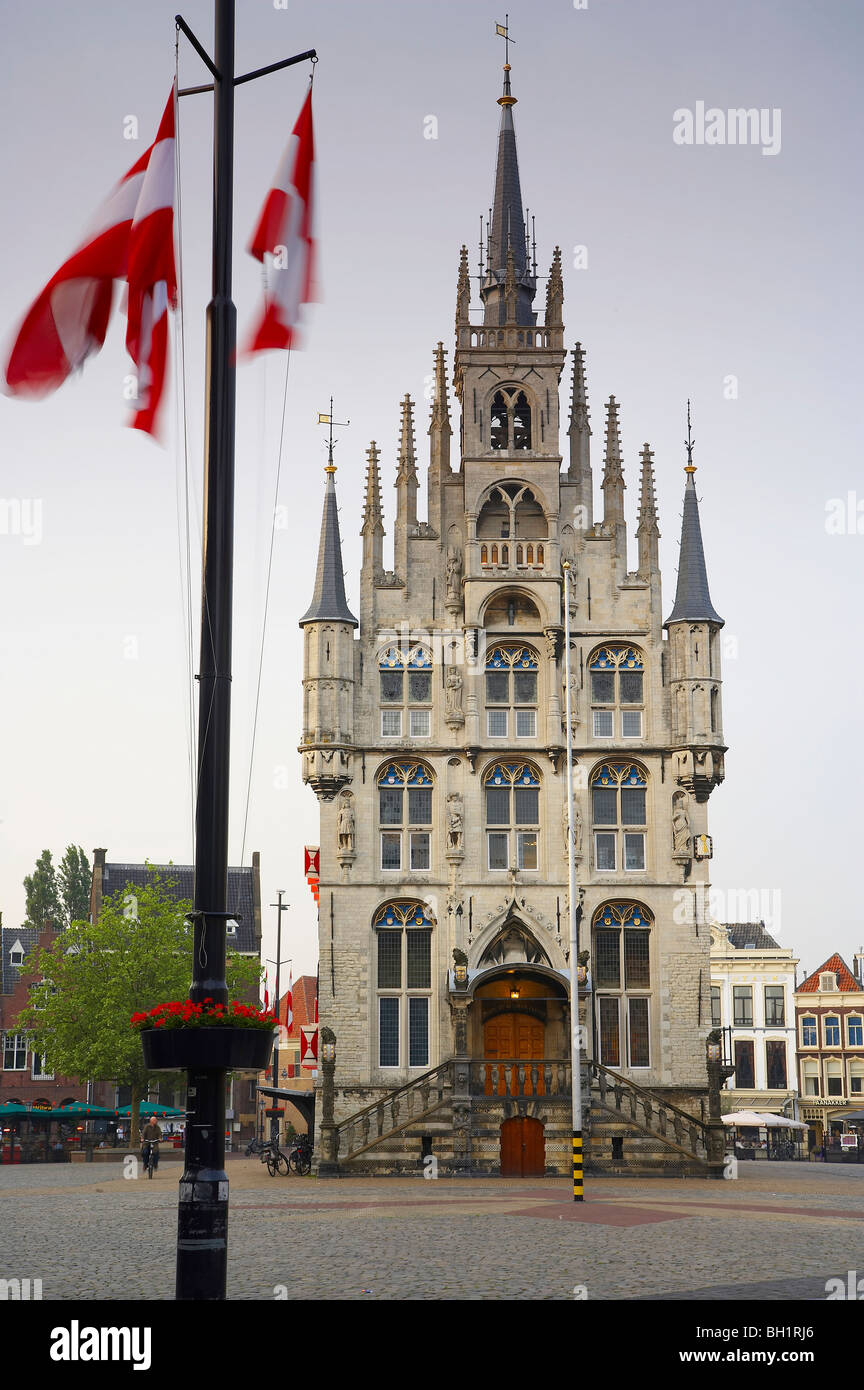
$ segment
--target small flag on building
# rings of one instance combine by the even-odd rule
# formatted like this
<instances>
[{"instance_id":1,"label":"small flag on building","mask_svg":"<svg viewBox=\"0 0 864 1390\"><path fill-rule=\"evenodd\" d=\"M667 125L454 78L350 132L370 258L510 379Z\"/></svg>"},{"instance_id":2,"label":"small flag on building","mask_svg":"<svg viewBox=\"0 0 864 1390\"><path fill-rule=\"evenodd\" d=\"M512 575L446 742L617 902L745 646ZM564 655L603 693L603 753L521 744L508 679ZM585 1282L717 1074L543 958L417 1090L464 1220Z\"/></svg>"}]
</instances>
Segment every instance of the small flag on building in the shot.
<instances>
[{"instance_id":1,"label":"small flag on building","mask_svg":"<svg viewBox=\"0 0 864 1390\"><path fill-rule=\"evenodd\" d=\"M302 1024L300 1029L301 1037L300 1062L301 1067L307 1069L317 1069L318 1061L318 1024L306 1026Z\"/></svg>"}]
</instances>

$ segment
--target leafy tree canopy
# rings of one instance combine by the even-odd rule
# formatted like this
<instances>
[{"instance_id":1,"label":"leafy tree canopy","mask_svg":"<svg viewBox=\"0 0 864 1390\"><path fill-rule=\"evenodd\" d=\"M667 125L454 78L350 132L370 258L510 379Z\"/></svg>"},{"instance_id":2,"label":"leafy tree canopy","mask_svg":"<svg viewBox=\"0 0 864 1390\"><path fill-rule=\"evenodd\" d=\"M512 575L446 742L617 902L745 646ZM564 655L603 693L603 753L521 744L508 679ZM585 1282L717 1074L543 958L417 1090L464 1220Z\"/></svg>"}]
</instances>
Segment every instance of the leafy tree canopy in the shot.
<instances>
[{"instance_id":1,"label":"leafy tree canopy","mask_svg":"<svg viewBox=\"0 0 864 1390\"><path fill-rule=\"evenodd\" d=\"M46 849L42 853L37 861L32 875L25 876L23 881L26 895L26 920L23 926L31 926L41 930L47 921L60 925L63 917L55 867L53 863L51 851Z\"/></svg>"},{"instance_id":2,"label":"leafy tree canopy","mask_svg":"<svg viewBox=\"0 0 864 1390\"><path fill-rule=\"evenodd\" d=\"M72 922L87 919L90 909L91 872L89 860L81 847L69 844L58 867L57 875L59 892L63 908L63 924L68 927Z\"/></svg>"},{"instance_id":3,"label":"leafy tree canopy","mask_svg":"<svg viewBox=\"0 0 864 1390\"><path fill-rule=\"evenodd\" d=\"M144 1066L140 1037L130 1026L130 1014L167 1000L187 998L191 982L192 930L184 918L192 905L173 896L170 880L153 871L151 880L144 889L127 883L126 889L104 900L98 922L75 921L46 948L36 950L26 964L43 978L31 987L28 1007L19 1016L34 1046L56 1072L89 1080L107 1080L132 1086L133 1127L137 1118L137 1105L151 1075ZM261 972L258 960L236 955L228 955L227 980L231 997L257 996Z\"/></svg>"}]
</instances>

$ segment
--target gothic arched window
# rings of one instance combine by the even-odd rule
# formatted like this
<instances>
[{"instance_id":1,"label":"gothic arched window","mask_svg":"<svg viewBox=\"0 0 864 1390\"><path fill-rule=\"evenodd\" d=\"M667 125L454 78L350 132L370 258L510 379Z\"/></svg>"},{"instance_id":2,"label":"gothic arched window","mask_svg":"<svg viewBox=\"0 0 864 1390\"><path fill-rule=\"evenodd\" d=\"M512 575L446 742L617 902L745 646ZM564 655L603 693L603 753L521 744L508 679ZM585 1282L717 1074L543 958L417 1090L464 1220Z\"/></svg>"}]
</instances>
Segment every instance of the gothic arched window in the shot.
<instances>
[{"instance_id":1,"label":"gothic arched window","mask_svg":"<svg viewBox=\"0 0 864 1390\"><path fill-rule=\"evenodd\" d=\"M491 764L483 777L487 844L487 861L489 870L506 870L513 865L522 870L537 870L538 864L540 775L529 763L502 761Z\"/></svg>"},{"instance_id":2,"label":"gothic arched window","mask_svg":"<svg viewBox=\"0 0 864 1390\"><path fill-rule=\"evenodd\" d=\"M380 864L381 870L394 871L407 868L413 871L428 871L431 863L432 796L433 778L430 770L425 764L412 760L399 760L383 765L377 776L379 810Z\"/></svg>"},{"instance_id":3,"label":"gothic arched window","mask_svg":"<svg viewBox=\"0 0 864 1390\"><path fill-rule=\"evenodd\" d=\"M485 687L487 722L487 738L536 738L537 729L538 679L539 662L536 654L529 646L500 644L488 649L485 666Z\"/></svg>"},{"instance_id":4,"label":"gothic arched window","mask_svg":"<svg viewBox=\"0 0 864 1390\"><path fill-rule=\"evenodd\" d=\"M646 801L647 775L641 767L627 762L607 762L596 768L590 779L591 789L595 868L598 872L645 871L645 846L647 820Z\"/></svg>"},{"instance_id":5,"label":"gothic arched window","mask_svg":"<svg viewBox=\"0 0 864 1390\"><path fill-rule=\"evenodd\" d=\"M651 987L650 936L654 916L641 903L609 901L598 908L593 917L592 984L595 993L599 1059L602 1064L611 1067L647 1068L650 1064L650 993Z\"/></svg>"},{"instance_id":6,"label":"gothic arched window","mask_svg":"<svg viewBox=\"0 0 864 1390\"><path fill-rule=\"evenodd\" d=\"M590 672L593 731L594 738L641 738L643 734L644 694L644 661L642 652L629 645L606 644L589 657L588 666Z\"/></svg>"},{"instance_id":7,"label":"gothic arched window","mask_svg":"<svg viewBox=\"0 0 864 1390\"><path fill-rule=\"evenodd\" d=\"M525 392L517 387L498 389L492 398L490 410L490 448L494 450L527 451L532 448L532 414L530 402Z\"/></svg>"},{"instance_id":8,"label":"gothic arched window","mask_svg":"<svg viewBox=\"0 0 864 1390\"><path fill-rule=\"evenodd\" d=\"M379 654L379 691L381 706L381 737L395 737L428 738L431 733L432 673L432 652L422 644L406 647L393 644ZM403 708L408 699L408 727L403 729Z\"/></svg>"},{"instance_id":9,"label":"gothic arched window","mask_svg":"<svg viewBox=\"0 0 864 1390\"><path fill-rule=\"evenodd\" d=\"M435 921L426 904L413 900L391 900L382 905L374 914L372 925L376 941L376 974L378 998L378 1066L384 1068L405 1067L428 1068L430 1053L431 944Z\"/></svg>"}]
</instances>

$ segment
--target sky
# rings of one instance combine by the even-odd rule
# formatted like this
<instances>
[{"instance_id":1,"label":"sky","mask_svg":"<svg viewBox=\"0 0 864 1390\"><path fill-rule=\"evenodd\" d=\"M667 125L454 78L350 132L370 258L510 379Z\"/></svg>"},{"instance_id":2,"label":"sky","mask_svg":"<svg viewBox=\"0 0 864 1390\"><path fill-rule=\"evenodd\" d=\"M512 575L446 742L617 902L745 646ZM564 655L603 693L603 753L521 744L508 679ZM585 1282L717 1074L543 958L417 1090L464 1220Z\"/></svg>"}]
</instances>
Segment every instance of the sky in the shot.
<instances>
[{"instance_id":1,"label":"sky","mask_svg":"<svg viewBox=\"0 0 864 1390\"><path fill-rule=\"evenodd\" d=\"M655 453L665 610L674 599L688 396L712 600L724 619L724 722L727 776L708 806L720 920L760 918L809 973L836 949L849 959L864 938L854 846L860 845L861 612L864 511L861 410L861 68L864 13L855 3L794 0L588 0L587 4L509 0L512 75L523 197L535 216L540 273L563 248L565 342L586 347L596 481L602 468L603 400L619 399L633 568L639 449L647 439ZM238 376L237 507L230 862L261 852L266 953L275 957L275 892L286 890L283 953L296 975L316 972L315 906L303 877L303 844L318 842L317 799L300 781L301 614L311 598L326 460L317 414L335 398L339 500L349 606L357 612L365 447L379 441L390 558L400 400L407 390L418 404L417 439L425 447L428 377L439 338L451 353L459 245L468 244L473 273L480 215L491 203L503 46L486 3L304 3L240 0L237 22L238 73L314 47L321 300L307 312L304 350L291 353L263 674L248 808L251 745L286 368L281 353L240 365ZM180 129L186 381L185 440L173 387L166 449L125 427L128 362L118 313L101 354L47 402L0 401L0 909L8 926L24 920L23 880L43 848L106 846L110 861L191 862L188 624L182 498L189 469L194 649L197 654L205 307L209 293L212 99L183 98ZM9 335L38 291L74 247L94 208L152 139L173 78L176 3L93 0L45 9L5 3L0 171L8 211L0 230L0 335ZM241 335L259 304L259 268L243 249L308 86L306 64L237 89L234 292ZM756 143L698 143L701 110L755 108L764 114ZM213 33L211 5L190 0L181 13L207 46ZM180 47L181 86L208 80L185 40ZM680 143L692 112L694 143Z\"/></svg>"}]
</instances>

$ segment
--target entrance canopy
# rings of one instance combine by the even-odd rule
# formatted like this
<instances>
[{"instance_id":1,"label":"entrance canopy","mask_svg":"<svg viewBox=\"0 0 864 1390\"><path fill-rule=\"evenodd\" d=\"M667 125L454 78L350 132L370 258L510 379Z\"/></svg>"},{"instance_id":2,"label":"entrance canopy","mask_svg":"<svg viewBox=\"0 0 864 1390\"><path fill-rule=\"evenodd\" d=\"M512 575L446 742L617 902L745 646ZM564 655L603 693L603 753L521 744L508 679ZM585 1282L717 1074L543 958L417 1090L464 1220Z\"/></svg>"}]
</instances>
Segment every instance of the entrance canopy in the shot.
<instances>
[{"instance_id":1,"label":"entrance canopy","mask_svg":"<svg viewBox=\"0 0 864 1390\"><path fill-rule=\"evenodd\" d=\"M310 1135L314 1127L315 1099L314 1091L298 1091L258 1086L257 1091L259 1095L268 1096L276 1099L289 1101L295 1106L309 1126Z\"/></svg>"}]
</instances>

